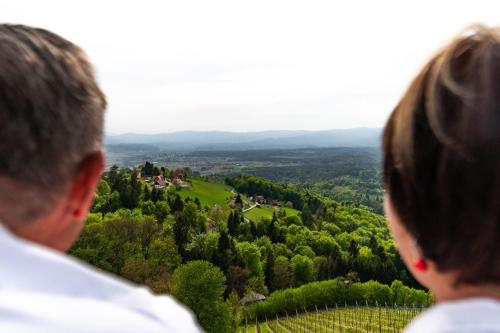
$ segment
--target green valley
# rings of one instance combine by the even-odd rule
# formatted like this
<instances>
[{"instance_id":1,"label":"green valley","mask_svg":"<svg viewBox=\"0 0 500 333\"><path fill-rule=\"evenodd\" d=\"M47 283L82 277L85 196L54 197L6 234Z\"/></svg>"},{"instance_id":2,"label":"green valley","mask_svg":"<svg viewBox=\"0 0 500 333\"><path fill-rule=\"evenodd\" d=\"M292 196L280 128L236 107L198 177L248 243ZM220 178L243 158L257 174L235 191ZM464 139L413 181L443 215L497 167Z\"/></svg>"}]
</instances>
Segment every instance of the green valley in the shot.
<instances>
[{"instance_id":1,"label":"green valley","mask_svg":"<svg viewBox=\"0 0 500 333\"><path fill-rule=\"evenodd\" d=\"M191 309L207 332L236 332L245 318L261 320L267 316L276 316L292 309L311 309L340 302L353 305L357 302L401 302L394 295L393 284L400 285L408 295L419 295L414 302L428 305L429 295L411 278L397 252L388 230L384 217L365 207L338 202L311 190L250 175L234 175L220 179L200 176L188 168L166 168L147 162L132 168L112 167L103 177L97 191L92 209L80 238L69 252L75 256L97 267L139 284L147 286L156 293L170 293ZM254 299L267 299L260 302Z\"/></svg>"}]
</instances>

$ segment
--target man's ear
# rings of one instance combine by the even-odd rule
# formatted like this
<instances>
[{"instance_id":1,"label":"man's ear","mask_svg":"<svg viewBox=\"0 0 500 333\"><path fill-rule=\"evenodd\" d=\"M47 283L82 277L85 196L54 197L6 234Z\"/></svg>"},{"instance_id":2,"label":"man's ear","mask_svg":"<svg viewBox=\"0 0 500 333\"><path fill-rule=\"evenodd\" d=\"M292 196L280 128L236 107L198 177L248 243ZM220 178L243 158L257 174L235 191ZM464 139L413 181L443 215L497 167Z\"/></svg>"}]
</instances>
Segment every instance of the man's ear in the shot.
<instances>
[{"instance_id":1,"label":"man's ear","mask_svg":"<svg viewBox=\"0 0 500 333\"><path fill-rule=\"evenodd\" d=\"M99 150L88 155L81 164L77 171L70 189L69 198L69 207L72 211L70 212L76 220L83 220L86 216L91 206L94 197L94 193L100 179L105 166L105 159L103 151Z\"/></svg>"}]
</instances>

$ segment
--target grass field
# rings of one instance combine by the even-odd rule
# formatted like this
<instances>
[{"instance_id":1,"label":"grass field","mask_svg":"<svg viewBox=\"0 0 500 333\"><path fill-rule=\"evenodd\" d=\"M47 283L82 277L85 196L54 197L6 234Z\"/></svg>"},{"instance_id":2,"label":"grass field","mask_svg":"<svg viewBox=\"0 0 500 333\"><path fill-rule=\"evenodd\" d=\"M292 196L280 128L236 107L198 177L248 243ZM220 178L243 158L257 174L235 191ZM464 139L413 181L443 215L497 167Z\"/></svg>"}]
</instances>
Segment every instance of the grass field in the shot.
<instances>
[{"instance_id":1,"label":"grass field","mask_svg":"<svg viewBox=\"0 0 500 333\"><path fill-rule=\"evenodd\" d=\"M213 207L215 205L219 205L225 210L229 209L228 203L230 198L234 196L234 192L232 192L232 188L222 183L195 178L190 178L189 182L191 186L182 188L177 192L184 199L189 196L192 199L198 198L203 206ZM273 212L279 209L271 206L263 205L244 213L244 216L250 220L257 222L261 220L262 217L272 218ZM300 213L299 211L291 208L283 208L286 212L287 216L296 215ZM249 202L246 196L242 195L241 196L246 205L253 205L253 203Z\"/></svg>"},{"instance_id":2,"label":"grass field","mask_svg":"<svg viewBox=\"0 0 500 333\"><path fill-rule=\"evenodd\" d=\"M420 313L422 309L410 307L406 308L380 307L343 307L333 310L326 310L302 314L291 314L284 316L252 323L248 322L240 328L240 333L294 333L298 332L323 333L389 333L402 332L404 328L414 317Z\"/></svg>"},{"instance_id":3,"label":"grass field","mask_svg":"<svg viewBox=\"0 0 500 333\"><path fill-rule=\"evenodd\" d=\"M277 212L279 208L275 208L271 206L262 205L259 207L257 207L250 210L244 213L244 216L250 220L256 222L260 221L263 217L272 218L274 210L275 211ZM300 212L297 210L289 208L283 208L286 212L287 216L298 215Z\"/></svg>"},{"instance_id":4,"label":"grass field","mask_svg":"<svg viewBox=\"0 0 500 333\"><path fill-rule=\"evenodd\" d=\"M187 197L191 197L193 199L198 198L203 206L208 205L206 206L212 207L217 204L221 206L224 209L228 209L228 199L233 196L231 187L228 186L222 183L207 181L197 178L191 178L189 181L192 187L183 188L178 191L179 195L184 199Z\"/></svg>"}]
</instances>

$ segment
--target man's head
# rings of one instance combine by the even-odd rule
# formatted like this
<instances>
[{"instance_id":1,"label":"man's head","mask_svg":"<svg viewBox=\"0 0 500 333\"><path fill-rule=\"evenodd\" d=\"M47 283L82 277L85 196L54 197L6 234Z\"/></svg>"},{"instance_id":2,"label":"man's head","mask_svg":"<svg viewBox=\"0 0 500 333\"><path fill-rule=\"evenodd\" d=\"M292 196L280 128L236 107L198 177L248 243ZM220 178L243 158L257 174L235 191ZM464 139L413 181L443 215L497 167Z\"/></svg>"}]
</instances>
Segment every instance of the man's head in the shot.
<instances>
[{"instance_id":1,"label":"man's head","mask_svg":"<svg viewBox=\"0 0 500 333\"><path fill-rule=\"evenodd\" d=\"M25 26L1 24L0 29L0 219L4 225L22 237L62 250L67 249L77 236L92 200L93 193L104 164L102 152L103 116L106 105L105 97L97 85L91 66L80 48L59 36L45 30Z\"/></svg>"}]
</instances>

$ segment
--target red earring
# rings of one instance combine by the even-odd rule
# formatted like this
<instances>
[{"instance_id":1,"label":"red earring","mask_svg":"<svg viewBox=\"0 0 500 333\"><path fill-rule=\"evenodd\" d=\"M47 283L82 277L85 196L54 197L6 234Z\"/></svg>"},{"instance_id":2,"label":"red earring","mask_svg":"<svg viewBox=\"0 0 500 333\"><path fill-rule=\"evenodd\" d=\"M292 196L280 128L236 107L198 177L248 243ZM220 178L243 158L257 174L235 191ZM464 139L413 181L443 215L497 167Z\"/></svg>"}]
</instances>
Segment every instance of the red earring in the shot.
<instances>
[{"instance_id":1,"label":"red earring","mask_svg":"<svg viewBox=\"0 0 500 333\"><path fill-rule=\"evenodd\" d=\"M79 208L75 209L73 212L73 216L75 217L79 217L81 214L81 212Z\"/></svg>"},{"instance_id":2,"label":"red earring","mask_svg":"<svg viewBox=\"0 0 500 333\"><path fill-rule=\"evenodd\" d=\"M424 272L427 270L428 266L425 260L421 258L414 261L413 265L416 270L420 272Z\"/></svg>"}]
</instances>

